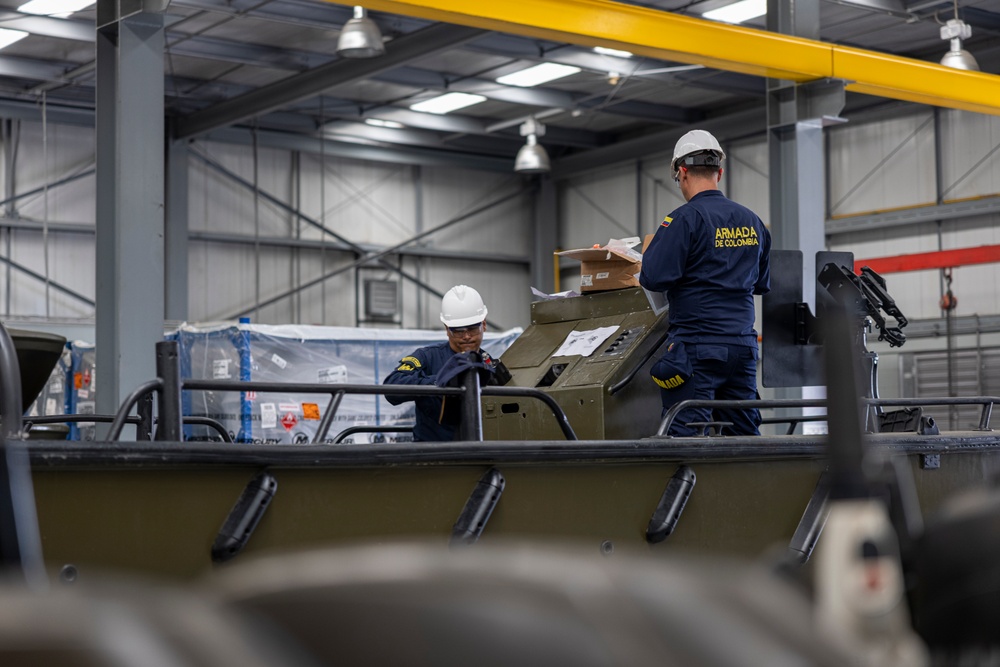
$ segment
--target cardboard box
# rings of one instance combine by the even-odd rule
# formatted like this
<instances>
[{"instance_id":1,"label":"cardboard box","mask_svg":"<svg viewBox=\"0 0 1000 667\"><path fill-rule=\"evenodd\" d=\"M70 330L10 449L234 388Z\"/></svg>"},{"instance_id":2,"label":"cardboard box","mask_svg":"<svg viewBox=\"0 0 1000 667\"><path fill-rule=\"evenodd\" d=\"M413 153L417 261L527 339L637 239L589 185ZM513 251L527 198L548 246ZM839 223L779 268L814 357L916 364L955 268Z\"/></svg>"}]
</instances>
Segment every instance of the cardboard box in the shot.
<instances>
[{"instance_id":1,"label":"cardboard box","mask_svg":"<svg viewBox=\"0 0 1000 667\"><path fill-rule=\"evenodd\" d=\"M563 257L581 261L581 292L593 292L620 289L639 285L636 275L641 269L641 254L629 246L628 241L621 241L612 238L606 246L562 251L555 254Z\"/></svg>"}]
</instances>

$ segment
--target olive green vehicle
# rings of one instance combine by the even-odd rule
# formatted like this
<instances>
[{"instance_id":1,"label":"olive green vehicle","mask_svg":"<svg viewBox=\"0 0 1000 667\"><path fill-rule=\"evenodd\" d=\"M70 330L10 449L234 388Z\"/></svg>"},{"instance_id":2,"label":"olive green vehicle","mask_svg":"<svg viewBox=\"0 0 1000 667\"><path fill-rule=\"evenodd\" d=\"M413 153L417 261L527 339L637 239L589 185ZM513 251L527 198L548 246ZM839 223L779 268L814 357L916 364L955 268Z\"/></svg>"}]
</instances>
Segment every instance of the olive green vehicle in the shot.
<instances>
[{"instance_id":1,"label":"olive green vehicle","mask_svg":"<svg viewBox=\"0 0 1000 667\"><path fill-rule=\"evenodd\" d=\"M533 305L532 324L503 357L514 379L506 388L485 387L474 397L484 437L457 442L271 446L180 441L179 388L278 391L279 384L179 380L169 365L158 366L159 423L156 440L132 442L27 441L42 550L47 568L77 576L100 570L131 571L172 578L193 578L250 554L335 545L390 542L404 537L462 544L523 540L562 540L598 558L632 550L660 556L695 551L753 557L774 549L800 562L807 559L823 528L827 488L821 481L827 466L826 437L803 435L677 438L652 435L662 430L658 397L644 379L665 334L666 321L653 313L640 290L621 290ZM904 461L912 476L922 514L930 514L952 493L984 482L1000 464L1000 443L985 430L934 435L910 432L867 434L868 450ZM589 356L554 356L571 331L587 332L604 327L616 328ZM416 390L407 388L337 385L335 390L374 393ZM468 396L467 388L422 390ZM993 399L978 398L983 405L986 426ZM331 393L331 385L319 385L306 390ZM120 417L133 407L126 401Z\"/></svg>"},{"instance_id":2,"label":"olive green vehicle","mask_svg":"<svg viewBox=\"0 0 1000 667\"><path fill-rule=\"evenodd\" d=\"M825 463L821 437L792 437L700 442L668 440L502 442L311 447L253 447L176 443L30 445L32 472L44 558L50 568L134 570L161 576L194 577L213 567L213 544L248 484L264 469L276 483L255 529L246 536L245 553L422 537L451 541L455 525L485 472L496 469L502 475L495 506L479 539L567 539L594 555L637 548L661 555L692 549L753 557L773 547L787 548L811 500ZM921 510L932 512L945 496L984 480L1000 459L995 438L973 434L927 437L873 436L868 444L905 456L913 469ZM657 545L647 542L647 528L670 480L682 464L698 475L673 534ZM921 467L920 460L940 455L940 468Z\"/></svg>"}]
</instances>

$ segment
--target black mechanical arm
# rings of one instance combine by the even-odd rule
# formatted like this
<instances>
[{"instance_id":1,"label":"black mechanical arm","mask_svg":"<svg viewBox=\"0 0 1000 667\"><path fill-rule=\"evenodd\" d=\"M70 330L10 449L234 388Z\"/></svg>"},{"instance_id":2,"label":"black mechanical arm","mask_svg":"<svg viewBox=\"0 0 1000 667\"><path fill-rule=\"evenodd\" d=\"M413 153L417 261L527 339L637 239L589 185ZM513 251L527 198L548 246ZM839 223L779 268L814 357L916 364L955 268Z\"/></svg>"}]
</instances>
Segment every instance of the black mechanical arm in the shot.
<instances>
[{"instance_id":1,"label":"black mechanical arm","mask_svg":"<svg viewBox=\"0 0 1000 667\"><path fill-rule=\"evenodd\" d=\"M891 347L901 347L906 341L906 337L902 330L909 322L897 306L895 301L888 293L885 280L868 266L863 267L859 276L847 267L830 262L819 273L819 281L827 290L833 296L849 307L854 304L857 314L869 317L877 328L879 341L887 341ZM895 319L895 326L888 326L883 312Z\"/></svg>"}]
</instances>

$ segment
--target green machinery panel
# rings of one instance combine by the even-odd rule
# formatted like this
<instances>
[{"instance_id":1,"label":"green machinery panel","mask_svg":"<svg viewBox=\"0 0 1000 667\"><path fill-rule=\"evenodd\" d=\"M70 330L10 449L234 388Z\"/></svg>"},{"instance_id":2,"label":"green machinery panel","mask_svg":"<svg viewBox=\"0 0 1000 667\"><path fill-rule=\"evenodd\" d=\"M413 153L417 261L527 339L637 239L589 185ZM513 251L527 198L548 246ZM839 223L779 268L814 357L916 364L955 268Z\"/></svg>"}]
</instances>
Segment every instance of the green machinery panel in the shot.
<instances>
[{"instance_id":1,"label":"green machinery panel","mask_svg":"<svg viewBox=\"0 0 1000 667\"><path fill-rule=\"evenodd\" d=\"M653 435L659 423L661 407L658 388L650 381L648 373L667 328L666 314L654 315L641 288L626 289L533 303L531 325L502 356L513 378L507 386L536 387L550 394L564 410L578 437L582 439L634 438ZM484 436L487 440L549 440L563 437L556 421L547 407L536 400L487 397L483 400ZM589 355L553 356L571 332L582 332L612 326L616 328L609 338ZM634 378L613 395L610 389L634 372Z\"/></svg>"}]
</instances>

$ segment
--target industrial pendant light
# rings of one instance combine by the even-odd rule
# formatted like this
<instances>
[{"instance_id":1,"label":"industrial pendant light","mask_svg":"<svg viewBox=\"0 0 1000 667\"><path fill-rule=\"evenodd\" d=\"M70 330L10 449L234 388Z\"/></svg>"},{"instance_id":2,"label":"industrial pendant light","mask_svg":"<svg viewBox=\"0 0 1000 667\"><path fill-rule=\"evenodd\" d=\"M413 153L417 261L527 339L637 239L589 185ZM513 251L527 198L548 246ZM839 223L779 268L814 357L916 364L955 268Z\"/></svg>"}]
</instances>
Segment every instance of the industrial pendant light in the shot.
<instances>
[{"instance_id":1,"label":"industrial pendant light","mask_svg":"<svg viewBox=\"0 0 1000 667\"><path fill-rule=\"evenodd\" d=\"M940 28L940 35L943 40L950 40L950 49L943 57L939 63L952 68L976 71L980 70L977 62L971 54L962 48L961 40L971 38L971 27L958 18L958 0L954 0L954 18L950 20Z\"/></svg>"},{"instance_id":2,"label":"industrial pendant light","mask_svg":"<svg viewBox=\"0 0 1000 667\"><path fill-rule=\"evenodd\" d=\"M383 55L385 51L381 33L377 25L368 17L365 9L361 6L354 6L354 16L346 22L338 38L337 54L346 58L369 58Z\"/></svg>"},{"instance_id":3,"label":"industrial pendant light","mask_svg":"<svg viewBox=\"0 0 1000 667\"><path fill-rule=\"evenodd\" d=\"M526 143L519 151L515 160L515 172L529 174L546 173L551 170L550 160L545 148L537 143L537 138L545 134L545 126L533 118L530 118L520 126L520 135L526 137Z\"/></svg>"}]
</instances>

